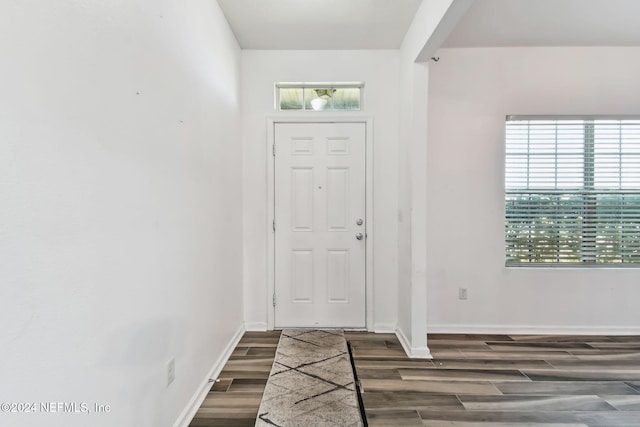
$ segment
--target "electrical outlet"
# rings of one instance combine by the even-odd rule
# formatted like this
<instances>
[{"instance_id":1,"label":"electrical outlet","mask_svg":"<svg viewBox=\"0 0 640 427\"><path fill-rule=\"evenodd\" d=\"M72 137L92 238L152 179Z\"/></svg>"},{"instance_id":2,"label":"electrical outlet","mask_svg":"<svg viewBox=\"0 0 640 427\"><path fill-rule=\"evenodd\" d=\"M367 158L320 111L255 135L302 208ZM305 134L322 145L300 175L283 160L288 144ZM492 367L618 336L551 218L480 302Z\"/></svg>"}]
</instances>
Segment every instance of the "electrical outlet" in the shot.
<instances>
[{"instance_id":1,"label":"electrical outlet","mask_svg":"<svg viewBox=\"0 0 640 427\"><path fill-rule=\"evenodd\" d=\"M467 288L459 288L458 297L461 300L466 300L467 298Z\"/></svg>"},{"instance_id":2,"label":"electrical outlet","mask_svg":"<svg viewBox=\"0 0 640 427\"><path fill-rule=\"evenodd\" d=\"M167 364L166 366L167 378L167 386L168 386L174 381L175 377L175 358L171 358Z\"/></svg>"}]
</instances>

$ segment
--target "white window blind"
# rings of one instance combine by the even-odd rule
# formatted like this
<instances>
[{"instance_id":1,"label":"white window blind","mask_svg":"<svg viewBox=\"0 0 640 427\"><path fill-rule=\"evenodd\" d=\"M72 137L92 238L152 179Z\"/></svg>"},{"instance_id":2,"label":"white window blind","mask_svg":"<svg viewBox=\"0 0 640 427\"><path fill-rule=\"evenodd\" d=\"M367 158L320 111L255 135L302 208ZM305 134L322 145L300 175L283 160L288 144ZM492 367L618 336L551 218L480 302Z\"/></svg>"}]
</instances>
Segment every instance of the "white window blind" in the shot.
<instances>
[{"instance_id":1,"label":"white window blind","mask_svg":"<svg viewBox=\"0 0 640 427\"><path fill-rule=\"evenodd\" d=\"M505 208L506 262L507 266L566 265L640 266L640 118L543 117L507 116L506 125L505 186Z\"/></svg>"}]
</instances>

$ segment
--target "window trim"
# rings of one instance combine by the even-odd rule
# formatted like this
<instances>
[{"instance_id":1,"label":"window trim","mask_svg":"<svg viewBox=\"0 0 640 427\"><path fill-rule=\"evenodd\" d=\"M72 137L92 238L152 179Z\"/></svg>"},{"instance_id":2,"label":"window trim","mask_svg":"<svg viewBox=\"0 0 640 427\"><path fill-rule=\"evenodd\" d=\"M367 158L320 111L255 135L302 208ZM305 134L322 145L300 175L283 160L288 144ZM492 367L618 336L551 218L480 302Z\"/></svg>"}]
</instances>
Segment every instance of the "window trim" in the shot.
<instances>
[{"instance_id":1,"label":"window trim","mask_svg":"<svg viewBox=\"0 0 640 427\"><path fill-rule=\"evenodd\" d=\"M631 120L640 121L640 115L506 115L503 130L503 198L504 202L503 209L503 217L505 224L504 242L505 246L505 267L509 269L590 269L594 268L599 269L635 269L640 268L640 263L610 262L604 262L598 263L594 261L590 262L523 262L509 261L506 247L507 243L506 227L507 223L507 197L510 192L507 189L506 175L507 159L507 144L506 129L509 121L564 121L577 120L587 122L591 121L608 120L618 121ZM586 139L590 137L585 134L584 145L585 154L591 159L585 161L591 165L590 170L594 169L594 142L593 135L591 132L590 147ZM583 187L585 195L593 190L593 181L589 190L589 182L584 182ZM614 192L622 194L627 193L638 193L640 190L621 189ZM593 256L594 252L586 251L581 255ZM565 190L548 190L549 194L555 192L561 193ZM583 177L589 175L588 171L583 167ZM535 194L536 190L524 190L523 192L529 191ZM581 240L581 247L585 246L585 241ZM588 130L586 123L584 131Z\"/></svg>"},{"instance_id":2,"label":"window trim","mask_svg":"<svg viewBox=\"0 0 640 427\"><path fill-rule=\"evenodd\" d=\"M274 107L277 111L286 112L309 112L320 113L335 112L343 113L364 111L364 92L365 82L276 82L274 86ZM304 89L360 89L359 110L349 110L335 109L319 110L307 109L304 97ZM282 109L280 103L280 89L303 89L303 94L302 109Z\"/></svg>"}]
</instances>

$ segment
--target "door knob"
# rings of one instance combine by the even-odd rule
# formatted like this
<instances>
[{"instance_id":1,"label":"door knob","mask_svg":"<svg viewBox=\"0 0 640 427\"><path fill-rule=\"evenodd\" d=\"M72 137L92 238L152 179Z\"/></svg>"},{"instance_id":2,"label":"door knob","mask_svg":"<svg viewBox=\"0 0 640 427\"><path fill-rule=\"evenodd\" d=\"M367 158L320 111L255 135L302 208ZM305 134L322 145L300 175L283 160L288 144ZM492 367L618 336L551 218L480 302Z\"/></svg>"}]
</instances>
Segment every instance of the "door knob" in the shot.
<instances>
[{"instance_id":1,"label":"door knob","mask_svg":"<svg viewBox=\"0 0 640 427\"><path fill-rule=\"evenodd\" d=\"M356 237L357 240L362 240L364 236L363 233L357 233L355 237Z\"/></svg>"},{"instance_id":2,"label":"door knob","mask_svg":"<svg viewBox=\"0 0 640 427\"><path fill-rule=\"evenodd\" d=\"M363 218L362 220L361 218L357 220L356 223L358 226L362 225L363 223Z\"/></svg>"}]
</instances>

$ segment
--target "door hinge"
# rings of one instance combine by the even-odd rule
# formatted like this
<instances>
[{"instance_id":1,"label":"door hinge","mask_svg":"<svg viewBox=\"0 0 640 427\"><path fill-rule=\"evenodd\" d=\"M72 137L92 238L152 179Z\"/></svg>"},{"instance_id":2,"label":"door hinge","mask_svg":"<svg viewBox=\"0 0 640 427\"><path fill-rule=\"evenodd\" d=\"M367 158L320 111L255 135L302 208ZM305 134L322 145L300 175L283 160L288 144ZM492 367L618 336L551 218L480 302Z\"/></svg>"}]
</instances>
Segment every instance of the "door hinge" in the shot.
<instances>
[{"instance_id":1,"label":"door hinge","mask_svg":"<svg viewBox=\"0 0 640 427\"><path fill-rule=\"evenodd\" d=\"M276 154L276 147L275 142L272 146L272 151L274 158Z\"/></svg>"},{"instance_id":2,"label":"door hinge","mask_svg":"<svg viewBox=\"0 0 640 427\"><path fill-rule=\"evenodd\" d=\"M272 224L272 226L274 233L276 230L276 222L274 217Z\"/></svg>"},{"instance_id":3,"label":"door hinge","mask_svg":"<svg viewBox=\"0 0 640 427\"><path fill-rule=\"evenodd\" d=\"M277 294L273 293L273 299L272 297L273 307L277 306L276 305L276 295Z\"/></svg>"}]
</instances>

